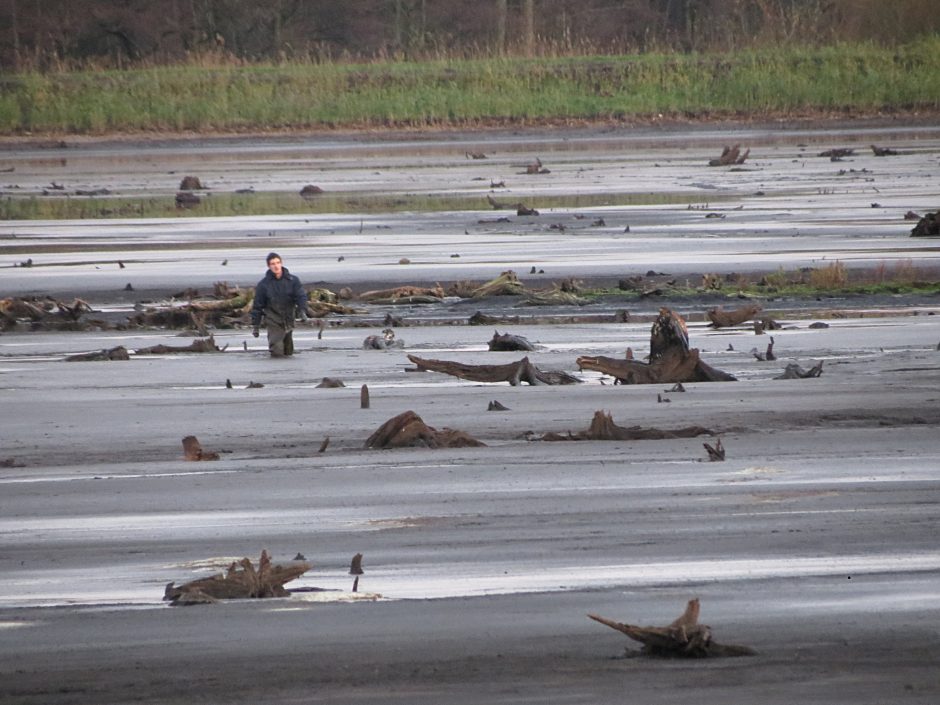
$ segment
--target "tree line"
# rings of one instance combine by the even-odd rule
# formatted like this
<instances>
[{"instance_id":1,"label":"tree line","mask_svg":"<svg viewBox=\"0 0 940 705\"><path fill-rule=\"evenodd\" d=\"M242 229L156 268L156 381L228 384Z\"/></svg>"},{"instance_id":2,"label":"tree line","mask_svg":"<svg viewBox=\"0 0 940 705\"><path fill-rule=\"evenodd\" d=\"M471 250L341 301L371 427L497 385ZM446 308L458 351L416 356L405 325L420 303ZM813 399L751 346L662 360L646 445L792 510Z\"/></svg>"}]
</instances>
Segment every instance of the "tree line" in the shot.
<instances>
[{"instance_id":1,"label":"tree line","mask_svg":"<svg viewBox=\"0 0 940 705\"><path fill-rule=\"evenodd\" d=\"M354 61L519 55L612 54L655 51L722 51L783 44L821 45L841 42L869 41L892 45L940 30L936 0L268 0L262 3L255 0L3 0L0 4L0 66L1 70L52 69L84 65L119 67L213 60L256 62L287 61Z\"/></svg>"}]
</instances>

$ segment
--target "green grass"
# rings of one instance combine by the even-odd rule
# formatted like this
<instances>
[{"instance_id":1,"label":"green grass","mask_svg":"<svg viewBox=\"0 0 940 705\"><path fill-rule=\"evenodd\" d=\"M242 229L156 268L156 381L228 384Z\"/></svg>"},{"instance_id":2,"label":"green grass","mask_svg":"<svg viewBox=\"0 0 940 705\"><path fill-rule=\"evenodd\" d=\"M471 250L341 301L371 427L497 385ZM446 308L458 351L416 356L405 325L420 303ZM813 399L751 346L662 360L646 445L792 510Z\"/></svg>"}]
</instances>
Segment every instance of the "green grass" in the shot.
<instances>
[{"instance_id":1,"label":"green grass","mask_svg":"<svg viewBox=\"0 0 940 705\"><path fill-rule=\"evenodd\" d=\"M619 119L659 114L796 113L808 111L861 111L940 108L940 37L933 36L900 47L884 48L866 44L840 45L815 49L783 48L725 54L662 54L526 59L511 58L358 64L335 63L205 67L180 66L114 71L15 74L0 78L0 133L105 133L113 131L253 130L291 128L464 125L491 122Z\"/></svg>"},{"instance_id":2,"label":"green grass","mask_svg":"<svg viewBox=\"0 0 940 705\"><path fill-rule=\"evenodd\" d=\"M82 197L44 196L18 197L8 196L0 198L0 220L36 220L193 217L216 217L258 215L339 213L367 214L414 211L427 212L485 210L490 208L483 193L465 196L405 194L398 195L322 194L307 201L295 193L279 192L261 192L252 194L214 193L210 196L203 196L200 204L192 208L177 208L174 196L137 198L131 197ZM605 193L603 194L541 195L528 203L538 209L667 204L697 200L699 194L654 193ZM514 210L492 210L492 217L515 216ZM710 203L721 199L711 195ZM525 194L515 193L515 197L525 198Z\"/></svg>"}]
</instances>

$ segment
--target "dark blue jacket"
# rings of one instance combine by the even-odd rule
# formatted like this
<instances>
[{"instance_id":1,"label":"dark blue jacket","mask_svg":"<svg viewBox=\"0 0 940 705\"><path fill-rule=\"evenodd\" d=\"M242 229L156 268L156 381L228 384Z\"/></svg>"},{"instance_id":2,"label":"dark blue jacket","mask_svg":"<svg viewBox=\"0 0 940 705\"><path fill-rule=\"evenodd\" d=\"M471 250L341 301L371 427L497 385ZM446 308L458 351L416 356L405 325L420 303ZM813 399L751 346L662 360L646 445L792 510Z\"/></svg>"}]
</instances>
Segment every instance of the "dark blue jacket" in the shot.
<instances>
[{"instance_id":1,"label":"dark blue jacket","mask_svg":"<svg viewBox=\"0 0 940 705\"><path fill-rule=\"evenodd\" d=\"M307 300L307 295L298 277L289 273L286 267L282 271L281 279L276 278L271 271L266 272L265 276L256 286L251 316L252 326L259 326L263 316L271 323L292 329L295 313L306 312Z\"/></svg>"}]
</instances>

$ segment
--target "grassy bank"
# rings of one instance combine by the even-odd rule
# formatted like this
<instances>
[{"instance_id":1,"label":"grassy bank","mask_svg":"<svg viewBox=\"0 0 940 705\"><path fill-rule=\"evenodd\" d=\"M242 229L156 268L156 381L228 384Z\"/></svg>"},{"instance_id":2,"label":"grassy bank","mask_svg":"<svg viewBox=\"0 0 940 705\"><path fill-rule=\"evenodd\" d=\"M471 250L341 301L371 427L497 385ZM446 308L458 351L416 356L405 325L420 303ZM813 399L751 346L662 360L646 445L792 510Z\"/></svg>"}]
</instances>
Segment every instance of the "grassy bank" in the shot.
<instances>
[{"instance_id":1,"label":"grassy bank","mask_svg":"<svg viewBox=\"0 0 940 705\"><path fill-rule=\"evenodd\" d=\"M696 115L794 113L819 111L940 110L940 37L931 37L898 48L882 48L869 45L842 45L817 49L784 48L726 54L654 54L526 60L512 58L414 63L339 64L335 63L238 66L178 66L131 70L19 74L0 78L0 134L51 132L97 134L115 131L250 130L347 126L414 126L474 124L478 122L621 119L662 113Z\"/></svg>"},{"instance_id":2,"label":"grassy bank","mask_svg":"<svg viewBox=\"0 0 940 705\"><path fill-rule=\"evenodd\" d=\"M178 207L174 196L120 197L57 196L53 197L0 197L0 220L55 220L133 218L224 217L251 215L317 214L334 213L361 215L410 211L426 212L445 211L473 211L490 208L482 191L478 194L463 196L425 195L417 194L372 195L357 193L320 195L313 199L304 199L295 193L277 192L262 192L251 194L218 193L201 196L199 204L186 208ZM557 195L539 196L540 209L674 204L680 196L693 203L702 198L697 193L623 193ZM709 202L720 202L722 197L711 194Z\"/></svg>"}]
</instances>

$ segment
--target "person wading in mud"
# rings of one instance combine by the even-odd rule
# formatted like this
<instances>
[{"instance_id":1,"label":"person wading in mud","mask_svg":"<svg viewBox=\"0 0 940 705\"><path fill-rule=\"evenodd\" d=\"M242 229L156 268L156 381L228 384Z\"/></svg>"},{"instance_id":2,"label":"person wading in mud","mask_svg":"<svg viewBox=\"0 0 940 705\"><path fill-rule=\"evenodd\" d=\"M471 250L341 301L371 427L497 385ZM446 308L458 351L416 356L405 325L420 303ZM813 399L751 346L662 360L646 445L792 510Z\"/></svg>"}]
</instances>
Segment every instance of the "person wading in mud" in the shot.
<instances>
[{"instance_id":1,"label":"person wading in mud","mask_svg":"<svg viewBox=\"0 0 940 705\"><path fill-rule=\"evenodd\" d=\"M283 266L281 258L276 252L270 252L266 258L268 269L264 277L256 286L253 305L251 312L252 334L258 338L262 317L266 325L269 351L272 357L290 356L295 352L292 337L295 315L302 321L307 320L307 295L298 277L292 274Z\"/></svg>"}]
</instances>

